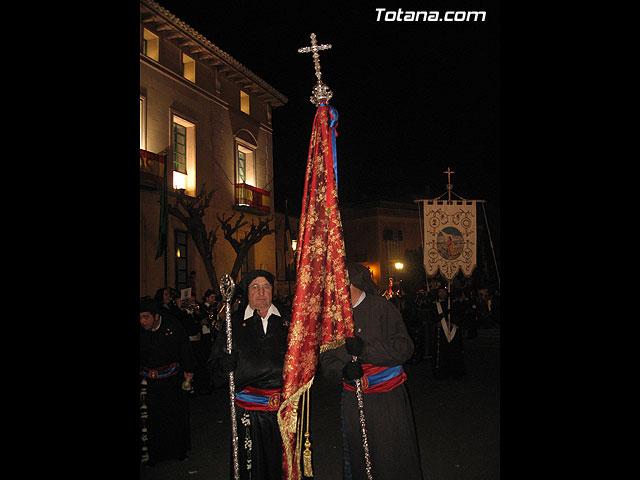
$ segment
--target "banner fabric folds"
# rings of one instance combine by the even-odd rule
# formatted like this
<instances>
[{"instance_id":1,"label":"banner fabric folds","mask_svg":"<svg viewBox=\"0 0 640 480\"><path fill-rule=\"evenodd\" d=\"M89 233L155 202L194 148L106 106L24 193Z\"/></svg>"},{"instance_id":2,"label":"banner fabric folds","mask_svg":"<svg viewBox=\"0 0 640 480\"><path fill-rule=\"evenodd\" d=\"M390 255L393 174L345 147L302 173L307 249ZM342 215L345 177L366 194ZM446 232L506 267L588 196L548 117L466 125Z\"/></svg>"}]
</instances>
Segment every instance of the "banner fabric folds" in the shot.
<instances>
[{"instance_id":1,"label":"banner fabric folds","mask_svg":"<svg viewBox=\"0 0 640 480\"><path fill-rule=\"evenodd\" d=\"M471 276L477 263L476 246L477 242L476 223L476 200L423 200L424 212L424 261L427 277L434 277L439 270L442 276L450 282L461 270L466 277Z\"/></svg>"},{"instance_id":2,"label":"banner fabric folds","mask_svg":"<svg viewBox=\"0 0 640 480\"><path fill-rule=\"evenodd\" d=\"M321 103L316 110L310 142L298 235L298 244L296 261L297 275L283 376L282 403L278 412L278 420L283 442L283 478L294 480L302 479L300 437L297 425L302 413L298 408L299 400L312 386L320 353L344 344L345 338L353 336L353 314L350 300L342 224L338 204L338 197L334 167L335 147L332 143L331 107ZM311 451L305 451L305 475L308 476L306 458L310 458Z\"/></svg>"}]
</instances>

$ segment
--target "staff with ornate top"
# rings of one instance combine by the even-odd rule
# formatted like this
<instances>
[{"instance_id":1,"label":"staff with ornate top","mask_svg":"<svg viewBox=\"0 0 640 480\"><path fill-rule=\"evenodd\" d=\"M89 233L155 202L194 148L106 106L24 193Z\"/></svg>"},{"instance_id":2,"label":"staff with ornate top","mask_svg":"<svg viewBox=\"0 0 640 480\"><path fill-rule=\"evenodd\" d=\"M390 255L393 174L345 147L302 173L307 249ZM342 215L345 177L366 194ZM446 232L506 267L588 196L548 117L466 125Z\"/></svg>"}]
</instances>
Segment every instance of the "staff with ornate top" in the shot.
<instances>
[{"instance_id":1,"label":"staff with ornate top","mask_svg":"<svg viewBox=\"0 0 640 480\"><path fill-rule=\"evenodd\" d=\"M226 350L227 355L232 353L232 338L231 315L231 304L235 288L235 284L229 275L225 274L220 281L220 289L225 305ZM233 465L234 480L239 480L240 476L239 467L238 444L238 438L236 418L235 399L235 384L234 371L229 371L229 378L230 408L231 413Z\"/></svg>"}]
</instances>

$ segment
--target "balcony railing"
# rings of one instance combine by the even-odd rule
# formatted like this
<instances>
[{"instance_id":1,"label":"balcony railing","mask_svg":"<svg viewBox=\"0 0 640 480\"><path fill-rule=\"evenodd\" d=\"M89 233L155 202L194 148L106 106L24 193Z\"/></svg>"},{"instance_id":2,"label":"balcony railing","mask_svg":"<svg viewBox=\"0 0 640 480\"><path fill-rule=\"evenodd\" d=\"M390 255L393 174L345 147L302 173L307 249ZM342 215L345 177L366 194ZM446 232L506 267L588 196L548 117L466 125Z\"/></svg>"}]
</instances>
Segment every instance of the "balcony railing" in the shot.
<instances>
[{"instance_id":1,"label":"balcony railing","mask_svg":"<svg viewBox=\"0 0 640 480\"><path fill-rule=\"evenodd\" d=\"M164 163L166 159L166 155L160 155L141 149L140 150L140 184L154 187L158 187L162 185L162 181L164 168Z\"/></svg>"},{"instance_id":2,"label":"balcony railing","mask_svg":"<svg viewBox=\"0 0 640 480\"><path fill-rule=\"evenodd\" d=\"M270 192L258 188L253 186L242 183L238 184L235 184L235 205L241 207L243 206L250 207L269 213L270 209L269 202Z\"/></svg>"}]
</instances>

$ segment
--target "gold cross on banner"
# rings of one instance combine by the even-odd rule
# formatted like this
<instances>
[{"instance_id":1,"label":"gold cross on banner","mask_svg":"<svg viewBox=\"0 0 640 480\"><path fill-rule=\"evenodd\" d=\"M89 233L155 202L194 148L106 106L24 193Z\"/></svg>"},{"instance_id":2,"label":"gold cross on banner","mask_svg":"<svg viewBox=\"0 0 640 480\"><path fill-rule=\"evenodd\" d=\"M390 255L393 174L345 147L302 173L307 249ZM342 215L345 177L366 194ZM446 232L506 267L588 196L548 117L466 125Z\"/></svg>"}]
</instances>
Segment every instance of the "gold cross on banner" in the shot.
<instances>
[{"instance_id":1,"label":"gold cross on banner","mask_svg":"<svg viewBox=\"0 0 640 480\"><path fill-rule=\"evenodd\" d=\"M450 175L456 172L450 170L450 167L448 167L447 171L442 172L442 173L446 173L448 177L448 184L452 184L451 183Z\"/></svg>"},{"instance_id":2,"label":"gold cross on banner","mask_svg":"<svg viewBox=\"0 0 640 480\"><path fill-rule=\"evenodd\" d=\"M441 173L446 173L448 178L447 189L448 197L448 201L451 201L452 184L451 183L451 174L455 173L453 170L452 172L449 166L447 169L448 170Z\"/></svg>"},{"instance_id":3,"label":"gold cross on banner","mask_svg":"<svg viewBox=\"0 0 640 480\"><path fill-rule=\"evenodd\" d=\"M299 53L304 53L313 52L313 58L315 70L315 74L317 78L317 82L312 91L313 94L310 99L313 104L317 106L320 104L328 103L333 94L326 84L323 84L321 77L322 75L320 70L319 53L320 50L326 50L333 47L329 44L318 45L317 42L315 32L310 35L311 41L311 47L305 47L297 49Z\"/></svg>"},{"instance_id":4,"label":"gold cross on banner","mask_svg":"<svg viewBox=\"0 0 640 480\"><path fill-rule=\"evenodd\" d=\"M310 34L311 42L311 47L307 47L299 48L298 51L300 53L306 53L313 52L313 58L315 70L315 74L317 78L319 83L321 83L321 73L320 68L319 55L318 51L330 49L332 46L331 44L327 44L317 45L317 42L315 33Z\"/></svg>"}]
</instances>

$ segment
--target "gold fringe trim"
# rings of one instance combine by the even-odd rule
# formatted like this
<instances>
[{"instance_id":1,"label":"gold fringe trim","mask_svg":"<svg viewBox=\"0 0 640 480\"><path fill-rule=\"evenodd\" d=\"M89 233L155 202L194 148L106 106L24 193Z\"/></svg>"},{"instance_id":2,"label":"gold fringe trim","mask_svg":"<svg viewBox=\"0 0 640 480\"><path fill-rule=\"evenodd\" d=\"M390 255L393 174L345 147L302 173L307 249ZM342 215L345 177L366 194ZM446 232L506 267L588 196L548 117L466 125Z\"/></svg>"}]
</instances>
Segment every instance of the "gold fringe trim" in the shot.
<instances>
[{"instance_id":1,"label":"gold fringe trim","mask_svg":"<svg viewBox=\"0 0 640 480\"><path fill-rule=\"evenodd\" d=\"M311 445L309 438L309 426L310 396L309 391L313 383L315 374L312 379L300 388L280 405L277 416L278 423L284 446L284 452L286 459L289 474L293 473L293 465L300 465L300 455L302 454L302 458L304 475L308 477L313 477L312 466L312 454L310 449ZM344 339L331 342L320 347L320 354L332 349L338 348L345 343ZM305 405L306 407L306 431L303 435L303 422L298 422L298 411L305 413ZM293 403L291 418L283 419L283 410ZM289 434L296 432L295 450L293 453L289 440ZM302 452L302 438L304 436L305 439L304 444L304 452ZM302 405L298 410L299 402L302 397Z\"/></svg>"},{"instance_id":2,"label":"gold fringe trim","mask_svg":"<svg viewBox=\"0 0 640 480\"><path fill-rule=\"evenodd\" d=\"M296 466L300 464L300 449L296 448L296 452L291 452L291 446L289 440L289 433L295 433L297 429L298 409L298 402L301 396L310 389L315 377L315 376L281 404L278 411L277 418L279 427L283 441L284 447L284 451L287 462L287 466L289 474L293 471L294 457ZM293 403L292 413L292 417L285 421L282 417L283 410ZM299 445L298 440L296 445Z\"/></svg>"},{"instance_id":3,"label":"gold fringe trim","mask_svg":"<svg viewBox=\"0 0 640 480\"><path fill-rule=\"evenodd\" d=\"M303 456L303 469L305 477L313 477L312 464L312 453L310 449L311 445L309 438L310 434L309 429L310 395L309 390L307 390L302 397L303 405L302 411L306 413L306 426L304 436L305 440L304 445L305 449L302 454ZM302 420L300 423L299 438L301 438L303 423Z\"/></svg>"},{"instance_id":4,"label":"gold fringe trim","mask_svg":"<svg viewBox=\"0 0 640 480\"><path fill-rule=\"evenodd\" d=\"M331 342L327 344L321 345L320 350L320 355L328 350L334 349L339 347L345 343L345 339L341 339L343 340L338 340Z\"/></svg>"}]
</instances>

